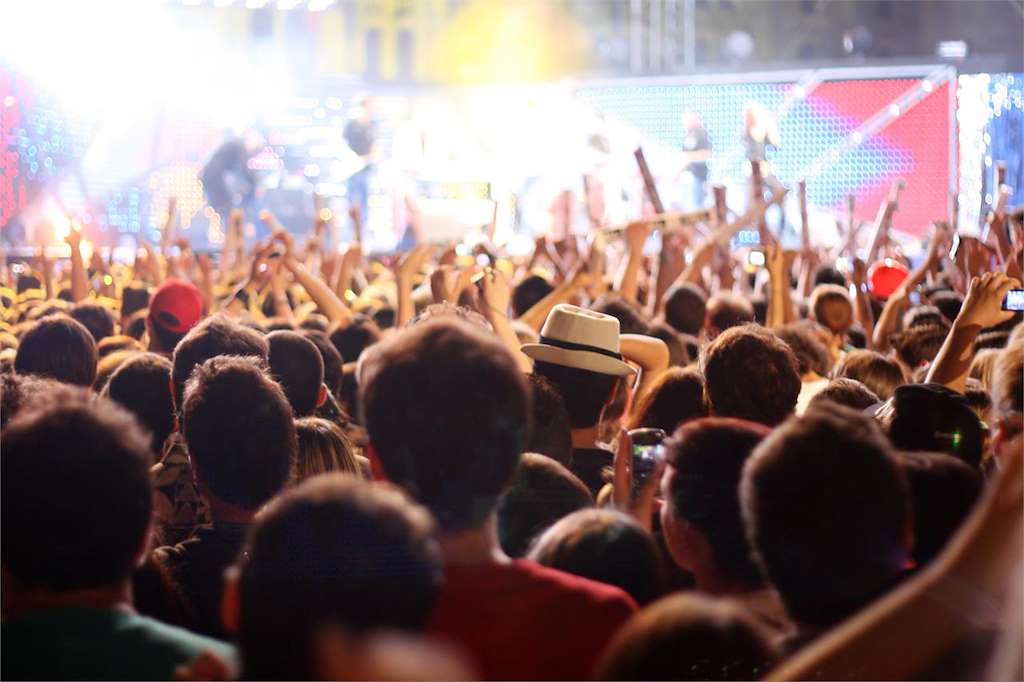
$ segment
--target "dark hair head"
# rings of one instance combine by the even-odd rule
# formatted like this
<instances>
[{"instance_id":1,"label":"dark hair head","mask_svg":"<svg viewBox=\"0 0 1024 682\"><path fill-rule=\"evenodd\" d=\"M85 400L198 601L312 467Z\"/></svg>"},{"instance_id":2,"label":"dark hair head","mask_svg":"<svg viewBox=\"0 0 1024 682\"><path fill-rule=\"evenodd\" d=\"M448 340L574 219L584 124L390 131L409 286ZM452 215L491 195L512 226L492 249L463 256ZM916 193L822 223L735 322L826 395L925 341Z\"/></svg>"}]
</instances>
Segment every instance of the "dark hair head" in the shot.
<instances>
[{"instance_id":1,"label":"dark hair head","mask_svg":"<svg viewBox=\"0 0 1024 682\"><path fill-rule=\"evenodd\" d=\"M324 373L323 359L314 343L298 332L287 330L280 330L269 333L266 338L269 349L268 361L273 378L280 384L297 416L308 416L315 410L323 383Z\"/></svg>"},{"instance_id":2,"label":"dark hair head","mask_svg":"<svg viewBox=\"0 0 1024 682\"><path fill-rule=\"evenodd\" d=\"M897 387L907 382L899 363L875 351L858 349L849 352L838 361L833 370L832 375L834 379L846 378L856 380L862 383L882 400L892 397Z\"/></svg>"},{"instance_id":3,"label":"dark hair head","mask_svg":"<svg viewBox=\"0 0 1024 682\"><path fill-rule=\"evenodd\" d=\"M72 306L68 315L85 326L97 343L114 334L116 319L112 311L100 304L89 302L79 302Z\"/></svg>"},{"instance_id":4,"label":"dark hair head","mask_svg":"<svg viewBox=\"0 0 1024 682\"><path fill-rule=\"evenodd\" d=\"M274 500L258 518L239 564L240 622L238 637L244 679L313 679L316 675L311 653L316 632L324 625L334 625L356 635L379 629L419 632L425 628L441 588L442 573L441 558L430 516L391 487L364 482L351 476L328 474L312 478Z\"/></svg>"},{"instance_id":5,"label":"dark hair head","mask_svg":"<svg viewBox=\"0 0 1024 682\"><path fill-rule=\"evenodd\" d=\"M94 587L110 587L127 579L143 549L152 508L152 488L149 470L153 460L148 440L131 416L109 401L97 398L80 389L63 388L44 405L24 410L6 426L0 439L0 487L2 565L22 584L57 592Z\"/></svg>"},{"instance_id":6,"label":"dark hair head","mask_svg":"<svg viewBox=\"0 0 1024 682\"><path fill-rule=\"evenodd\" d=\"M147 332L148 309L144 309L135 312L128 317L125 325L122 329L123 334L140 341Z\"/></svg>"},{"instance_id":7,"label":"dark hair head","mask_svg":"<svg viewBox=\"0 0 1024 682\"><path fill-rule=\"evenodd\" d=\"M529 558L543 565L617 587L629 594L642 606L664 595L667 580L662 558L651 534L630 517L620 512L607 509L584 509L570 514L543 532L529 552Z\"/></svg>"},{"instance_id":8,"label":"dark hair head","mask_svg":"<svg viewBox=\"0 0 1024 682\"><path fill-rule=\"evenodd\" d=\"M908 309L902 316L902 328L906 330L921 326L944 326L948 327L948 323L938 308L932 305L916 305Z\"/></svg>"},{"instance_id":9,"label":"dark hair head","mask_svg":"<svg viewBox=\"0 0 1024 682\"><path fill-rule=\"evenodd\" d=\"M948 331L945 325L925 324L912 327L899 334L894 342L896 352L905 365L913 370L933 360L944 342Z\"/></svg>"},{"instance_id":10,"label":"dark hair head","mask_svg":"<svg viewBox=\"0 0 1024 682\"><path fill-rule=\"evenodd\" d=\"M982 493L982 480L978 471L952 456L940 453L918 452L899 452L896 456L908 480L913 505L914 533L913 557L918 566L923 566L936 557L971 511Z\"/></svg>"},{"instance_id":11,"label":"dark hair head","mask_svg":"<svg viewBox=\"0 0 1024 682\"><path fill-rule=\"evenodd\" d=\"M509 479L528 436L530 407L527 385L513 358L494 335L459 319L447 315L406 329L380 344L363 363L360 390L361 411L372 446L388 478L403 487L431 510L443 529L456 530L477 527L487 519Z\"/></svg>"},{"instance_id":12,"label":"dark hair head","mask_svg":"<svg viewBox=\"0 0 1024 682\"><path fill-rule=\"evenodd\" d=\"M831 380L825 387L811 398L809 405L814 405L821 401L830 401L852 409L861 411L880 402L880 398L864 384L857 380L843 377Z\"/></svg>"},{"instance_id":13,"label":"dark hair head","mask_svg":"<svg viewBox=\"0 0 1024 682\"><path fill-rule=\"evenodd\" d=\"M320 353L323 362L324 370L323 382L336 399L340 394L344 362L340 354L334 346L325 332L313 330L305 330L301 333L314 344Z\"/></svg>"},{"instance_id":14,"label":"dark hair head","mask_svg":"<svg viewBox=\"0 0 1024 682\"><path fill-rule=\"evenodd\" d=\"M610 643L598 667L597 680L761 680L773 666L776 656L767 634L742 607L727 601L715 599L691 592L664 597L640 612L627 622Z\"/></svg>"},{"instance_id":15,"label":"dark hair head","mask_svg":"<svg viewBox=\"0 0 1024 682\"><path fill-rule=\"evenodd\" d=\"M804 323L793 323L774 330L774 333L790 347L798 361L798 370L802 377L812 371L822 377L826 377L831 368L832 362L828 349Z\"/></svg>"},{"instance_id":16,"label":"dark hair head","mask_svg":"<svg viewBox=\"0 0 1024 682\"><path fill-rule=\"evenodd\" d=\"M141 425L151 433L151 448L156 453L161 453L163 444L174 428L174 408L170 390L171 362L163 356L153 353L136 353L125 360L111 376L103 390L103 395L110 398L135 415Z\"/></svg>"},{"instance_id":17,"label":"dark hair head","mask_svg":"<svg viewBox=\"0 0 1024 682\"><path fill-rule=\"evenodd\" d=\"M793 412L801 389L801 383L796 357L787 345L774 334L754 324L727 329L705 348L701 358L701 365L705 379L705 391L710 415L736 417L773 426L780 423Z\"/></svg>"},{"instance_id":18,"label":"dark hair head","mask_svg":"<svg viewBox=\"0 0 1024 682\"><path fill-rule=\"evenodd\" d=\"M690 355L684 342L682 335L668 324L664 322L659 322L651 325L649 332L650 336L662 340L668 348L669 352L669 367L686 367L696 355Z\"/></svg>"},{"instance_id":19,"label":"dark hair head","mask_svg":"<svg viewBox=\"0 0 1024 682\"><path fill-rule=\"evenodd\" d=\"M290 477L296 455L296 437L292 411L281 388L264 373L257 359L225 356L213 358L196 367L187 383L182 411L182 430L194 468L202 486L219 499L246 509L256 510L283 487Z\"/></svg>"},{"instance_id":20,"label":"dark hair head","mask_svg":"<svg viewBox=\"0 0 1024 682\"><path fill-rule=\"evenodd\" d=\"M899 387L891 400L892 412L882 416L884 427L893 445L901 450L945 452L976 468L980 466L984 440L984 435L980 420L964 396L960 393L940 384L914 384Z\"/></svg>"},{"instance_id":21,"label":"dark hair head","mask_svg":"<svg viewBox=\"0 0 1024 682\"><path fill-rule=\"evenodd\" d=\"M397 318L397 313L396 309L388 305L386 305L373 310L371 318L374 324L381 330L394 328Z\"/></svg>"},{"instance_id":22,"label":"dark hair head","mask_svg":"<svg viewBox=\"0 0 1024 682\"><path fill-rule=\"evenodd\" d=\"M96 374L92 386L93 390L97 392L101 392L115 371L126 361L130 358L142 352L141 350L129 349L131 350L119 350L108 354L98 361Z\"/></svg>"},{"instance_id":23,"label":"dark hair head","mask_svg":"<svg viewBox=\"0 0 1024 682\"><path fill-rule=\"evenodd\" d=\"M590 306L591 310L615 317L620 322L620 334L648 334L649 323L635 304L620 296L612 294L608 294L601 297Z\"/></svg>"},{"instance_id":24,"label":"dark hair head","mask_svg":"<svg viewBox=\"0 0 1024 682\"><path fill-rule=\"evenodd\" d=\"M687 334L680 334L679 337L682 342L687 354L690 363L694 363L698 361L700 356L701 346L700 340L696 336Z\"/></svg>"},{"instance_id":25,"label":"dark hair head","mask_svg":"<svg viewBox=\"0 0 1024 682\"><path fill-rule=\"evenodd\" d=\"M309 313L298 325L298 330L308 330L326 333L330 326L330 322L325 315L318 313Z\"/></svg>"},{"instance_id":26,"label":"dark hair head","mask_svg":"<svg viewBox=\"0 0 1024 682\"><path fill-rule=\"evenodd\" d=\"M135 281L123 289L121 299L121 314L122 318L127 318L132 316L138 312L147 309L149 304L150 295L148 287L141 282Z\"/></svg>"},{"instance_id":27,"label":"dark hair head","mask_svg":"<svg viewBox=\"0 0 1024 682\"><path fill-rule=\"evenodd\" d=\"M870 416L824 401L780 426L757 447L745 466L740 487L741 506L748 538L765 575L778 592L791 617L797 622L817 626L830 626L852 614L892 585L907 563L906 533L910 522L910 502L906 482L884 436Z\"/></svg>"},{"instance_id":28,"label":"dark hair head","mask_svg":"<svg viewBox=\"0 0 1024 682\"><path fill-rule=\"evenodd\" d=\"M364 350L379 341L381 332L376 323L370 318L361 314L356 314L346 326L336 326L329 334L330 340L340 354L344 362L356 362Z\"/></svg>"},{"instance_id":29,"label":"dark hair head","mask_svg":"<svg viewBox=\"0 0 1024 682\"><path fill-rule=\"evenodd\" d=\"M532 400L532 414L530 438L524 450L545 455L567 466L570 465L572 453L572 439L568 412L563 399L557 388L548 380L538 374L532 374L527 377L530 384Z\"/></svg>"},{"instance_id":30,"label":"dark hair head","mask_svg":"<svg viewBox=\"0 0 1024 682\"><path fill-rule=\"evenodd\" d=\"M668 513L697 527L710 545L716 570L729 579L754 588L762 585L762 578L753 560L741 517L738 489L744 465L753 450L770 431L766 426L737 419L711 417L691 422L679 428L666 443L665 454L669 468L666 472Z\"/></svg>"},{"instance_id":31,"label":"dark hair head","mask_svg":"<svg viewBox=\"0 0 1024 682\"><path fill-rule=\"evenodd\" d=\"M185 383L194 369L199 365L214 357L225 355L252 357L267 362L269 351L267 343L261 334L251 329L242 326L223 314L219 314L207 318L191 329L174 349L172 377L175 391L174 397L177 405L182 403Z\"/></svg>"},{"instance_id":32,"label":"dark hair head","mask_svg":"<svg viewBox=\"0 0 1024 682\"><path fill-rule=\"evenodd\" d=\"M14 363L15 371L20 374L32 374L51 378L64 383L87 387L92 385L96 373L97 361L95 342L88 330L80 323L64 315L45 316L21 336Z\"/></svg>"},{"instance_id":33,"label":"dark hair head","mask_svg":"<svg viewBox=\"0 0 1024 682\"><path fill-rule=\"evenodd\" d=\"M61 385L55 380L43 377L30 375L21 375L9 372L0 372L0 427L4 426L25 407L32 404L39 398L51 392Z\"/></svg>"},{"instance_id":34,"label":"dark hair head","mask_svg":"<svg viewBox=\"0 0 1024 682\"><path fill-rule=\"evenodd\" d=\"M101 360L108 355L115 352L126 350L143 351L144 349L141 343L136 339L127 335L112 335L104 338L97 343L97 356Z\"/></svg>"},{"instance_id":35,"label":"dark hair head","mask_svg":"<svg viewBox=\"0 0 1024 682\"><path fill-rule=\"evenodd\" d=\"M536 360L533 371L553 384L561 395L569 415L569 422L572 429L589 428L599 422L605 405L609 400L618 380L618 377Z\"/></svg>"},{"instance_id":36,"label":"dark hair head","mask_svg":"<svg viewBox=\"0 0 1024 682\"><path fill-rule=\"evenodd\" d=\"M693 419L706 416L707 410L704 400L704 380L700 371L692 367L687 368L671 367L659 375L650 386L640 397L632 413L629 428L660 428L670 434L681 424Z\"/></svg>"},{"instance_id":37,"label":"dark hair head","mask_svg":"<svg viewBox=\"0 0 1024 682\"><path fill-rule=\"evenodd\" d=\"M706 318L710 334L715 334L723 332L730 328L747 324L754 321L754 311L750 301L743 297L729 292L719 292L709 298L706 305Z\"/></svg>"},{"instance_id":38,"label":"dark hair head","mask_svg":"<svg viewBox=\"0 0 1024 682\"><path fill-rule=\"evenodd\" d=\"M360 471L353 446L340 427L331 421L318 417L306 417L295 420L297 444L296 479L302 481L322 473L339 472L360 475Z\"/></svg>"},{"instance_id":39,"label":"dark hair head","mask_svg":"<svg viewBox=\"0 0 1024 682\"><path fill-rule=\"evenodd\" d=\"M573 512L593 505L593 499L586 485L560 463L544 455L529 452L522 455L508 487L501 496L497 506L498 534L502 548L508 556L516 558L525 555L532 540L555 522Z\"/></svg>"},{"instance_id":40,"label":"dark hair head","mask_svg":"<svg viewBox=\"0 0 1024 682\"><path fill-rule=\"evenodd\" d=\"M707 299L702 289L693 283L686 282L674 285L665 293L664 313L665 321L680 333L695 335L699 333L704 324L706 311Z\"/></svg>"},{"instance_id":41,"label":"dark hair head","mask_svg":"<svg viewBox=\"0 0 1024 682\"><path fill-rule=\"evenodd\" d=\"M952 323L959 314L963 303L963 297L954 291L947 289L943 289L934 293L929 296L929 302L939 310L943 317L946 323Z\"/></svg>"},{"instance_id":42,"label":"dark hair head","mask_svg":"<svg viewBox=\"0 0 1024 682\"><path fill-rule=\"evenodd\" d=\"M520 317L535 304L552 292L554 288L545 278L538 275L531 275L522 280L514 289L511 298L511 305L515 317Z\"/></svg>"},{"instance_id":43,"label":"dark hair head","mask_svg":"<svg viewBox=\"0 0 1024 682\"><path fill-rule=\"evenodd\" d=\"M815 287L824 284L829 284L846 287L847 283L845 276L833 266L821 266L814 272L813 283Z\"/></svg>"}]
</instances>

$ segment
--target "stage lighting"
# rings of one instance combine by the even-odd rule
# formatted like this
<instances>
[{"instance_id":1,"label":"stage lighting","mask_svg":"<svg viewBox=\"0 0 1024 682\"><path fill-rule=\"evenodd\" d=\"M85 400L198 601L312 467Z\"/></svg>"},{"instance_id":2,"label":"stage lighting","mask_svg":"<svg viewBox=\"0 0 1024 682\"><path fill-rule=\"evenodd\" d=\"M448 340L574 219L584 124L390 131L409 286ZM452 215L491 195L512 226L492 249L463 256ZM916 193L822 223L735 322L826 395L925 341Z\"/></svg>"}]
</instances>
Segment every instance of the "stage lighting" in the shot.
<instances>
[{"instance_id":1,"label":"stage lighting","mask_svg":"<svg viewBox=\"0 0 1024 682\"><path fill-rule=\"evenodd\" d=\"M936 52L937 56L947 59L964 59L968 53L968 47L966 41L956 40L951 41L938 41L936 48Z\"/></svg>"},{"instance_id":2,"label":"stage lighting","mask_svg":"<svg viewBox=\"0 0 1024 682\"><path fill-rule=\"evenodd\" d=\"M860 25L844 31L842 38L844 52L850 56L866 56L873 45L873 34L867 27Z\"/></svg>"}]
</instances>

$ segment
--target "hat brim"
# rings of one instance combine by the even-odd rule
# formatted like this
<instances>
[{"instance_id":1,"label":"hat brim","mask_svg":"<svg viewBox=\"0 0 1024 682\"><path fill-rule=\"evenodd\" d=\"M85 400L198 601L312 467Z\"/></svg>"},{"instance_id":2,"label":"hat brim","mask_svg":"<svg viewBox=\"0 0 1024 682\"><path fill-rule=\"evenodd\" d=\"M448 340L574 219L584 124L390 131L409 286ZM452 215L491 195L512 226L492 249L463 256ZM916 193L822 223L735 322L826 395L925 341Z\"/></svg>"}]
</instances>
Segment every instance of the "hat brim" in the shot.
<instances>
[{"instance_id":1,"label":"hat brim","mask_svg":"<svg viewBox=\"0 0 1024 682\"><path fill-rule=\"evenodd\" d=\"M636 373L635 369L623 361L595 352L580 350L572 350L544 344L525 344L520 348L524 354L535 360L598 373L615 376L628 376Z\"/></svg>"}]
</instances>

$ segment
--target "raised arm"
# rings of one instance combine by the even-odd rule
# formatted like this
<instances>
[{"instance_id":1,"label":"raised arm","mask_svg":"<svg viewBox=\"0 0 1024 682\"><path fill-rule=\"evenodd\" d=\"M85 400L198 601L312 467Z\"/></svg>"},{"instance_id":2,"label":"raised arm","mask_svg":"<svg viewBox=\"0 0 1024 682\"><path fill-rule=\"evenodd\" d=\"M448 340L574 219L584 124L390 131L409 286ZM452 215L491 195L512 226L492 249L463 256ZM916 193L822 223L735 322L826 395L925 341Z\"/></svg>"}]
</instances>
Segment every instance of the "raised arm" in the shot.
<instances>
[{"instance_id":1,"label":"raised arm","mask_svg":"<svg viewBox=\"0 0 1024 682\"><path fill-rule=\"evenodd\" d=\"M395 276L397 288L397 295L396 328L400 328L406 324L413 318L415 310L413 299L413 278L422 268L431 253L431 247L427 245L419 245L401 259L395 269Z\"/></svg>"},{"instance_id":2,"label":"raised arm","mask_svg":"<svg viewBox=\"0 0 1024 682\"><path fill-rule=\"evenodd\" d=\"M552 308L557 304L568 302L577 292L591 284L589 274L578 270L575 275L556 287L553 291L536 303L521 315L518 320L528 325L535 330L539 332Z\"/></svg>"},{"instance_id":3,"label":"raised arm","mask_svg":"<svg viewBox=\"0 0 1024 682\"><path fill-rule=\"evenodd\" d=\"M979 333L985 328L993 326L1013 317L1013 312L1001 310L1003 300L1010 288L1021 287L1020 282L998 271L972 278L962 307L934 361L930 367L926 381L930 383L940 383L960 392L964 391L967 377L974 352L974 343Z\"/></svg>"},{"instance_id":4,"label":"raised arm","mask_svg":"<svg viewBox=\"0 0 1024 682\"><path fill-rule=\"evenodd\" d=\"M778 328L792 321L795 317L792 304L789 270L786 260L786 254L779 244L765 246L766 264L769 275L770 293L766 318L766 326L770 328Z\"/></svg>"},{"instance_id":5,"label":"raised arm","mask_svg":"<svg viewBox=\"0 0 1024 682\"><path fill-rule=\"evenodd\" d=\"M521 345L517 336L509 321L508 313L511 296L511 288L506 278L502 272L494 268L487 268L480 282L480 310L489 321L503 344L512 354L521 371L528 373L532 371L532 360L521 351Z\"/></svg>"},{"instance_id":6,"label":"raised arm","mask_svg":"<svg viewBox=\"0 0 1024 682\"><path fill-rule=\"evenodd\" d=\"M654 337L638 334L621 334L620 339L620 351L624 358L640 366L642 371L640 382L636 394L639 395L646 391L661 372L668 368L670 360L668 346L662 341Z\"/></svg>"},{"instance_id":7,"label":"raised arm","mask_svg":"<svg viewBox=\"0 0 1024 682\"><path fill-rule=\"evenodd\" d=\"M638 286L637 285L638 275L643 262L643 249L645 241L652 231L653 227L650 223L638 221L628 224L625 233L625 239L627 247L627 259L617 287L619 295L630 302L636 302Z\"/></svg>"},{"instance_id":8,"label":"raised arm","mask_svg":"<svg viewBox=\"0 0 1024 682\"><path fill-rule=\"evenodd\" d=\"M70 248L71 278L71 288L72 298L74 302L82 301L87 297L89 286L81 250L81 244L82 234L72 221L68 234L65 239Z\"/></svg>"}]
</instances>

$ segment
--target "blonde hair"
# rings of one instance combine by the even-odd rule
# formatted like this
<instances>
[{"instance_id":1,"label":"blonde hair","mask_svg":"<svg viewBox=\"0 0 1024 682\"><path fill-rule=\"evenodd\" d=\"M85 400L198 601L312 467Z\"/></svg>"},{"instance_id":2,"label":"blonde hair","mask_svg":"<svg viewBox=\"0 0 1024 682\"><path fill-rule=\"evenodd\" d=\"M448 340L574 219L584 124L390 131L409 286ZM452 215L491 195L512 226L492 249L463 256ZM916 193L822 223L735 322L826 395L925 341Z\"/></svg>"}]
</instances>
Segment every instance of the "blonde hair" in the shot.
<instances>
[{"instance_id":1,"label":"blonde hair","mask_svg":"<svg viewBox=\"0 0 1024 682\"><path fill-rule=\"evenodd\" d=\"M295 481L296 483L316 475L329 472L343 472L362 477L362 472L357 461L353 445L338 425L328 420L317 417L304 417L295 421L298 449Z\"/></svg>"}]
</instances>

